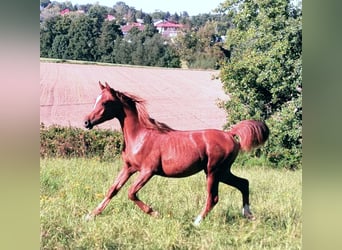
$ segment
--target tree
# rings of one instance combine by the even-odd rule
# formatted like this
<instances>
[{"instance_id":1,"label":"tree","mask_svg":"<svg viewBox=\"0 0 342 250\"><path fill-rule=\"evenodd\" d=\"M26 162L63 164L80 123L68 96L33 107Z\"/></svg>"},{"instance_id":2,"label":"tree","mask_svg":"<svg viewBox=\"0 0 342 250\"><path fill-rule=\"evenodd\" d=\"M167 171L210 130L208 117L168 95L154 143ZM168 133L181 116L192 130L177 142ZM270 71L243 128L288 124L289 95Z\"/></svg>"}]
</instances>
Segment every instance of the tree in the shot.
<instances>
[{"instance_id":1,"label":"tree","mask_svg":"<svg viewBox=\"0 0 342 250\"><path fill-rule=\"evenodd\" d=\"M172 22L178 23L180 18L177 12L176 12L167 19Z\"/></svg>"},{"instance_id":2,"label":"tree","mask_svg":"<svg viewBox=\"0 0 342 250\"><path fill-rule=\"evenodd\" d=\"M54 37L54 27L57 19L61 17L52 17L47 19L41 24L40 31L40 56L43 57L49 57L49 52L53 43Z\"/></svg>"},{"instance_id":3,"label":"tree","mask_svg":"<svg viewBox=\"0 0 342 250\"><path fill-rule=\"evenodd\" d=\"M149 24L153 25L153 21L151 16L147 14L147 15L144 16L143 20L145 25Z\"/></svg>"},{"instance_id":4,"label":"tree","mask_svg":"<svg viewBox=\"0 0 342 250\"><path fill-rule=\"evenodd\" d=\"M91 6L88 11L88 17L96 20L96 25L98 29L99 32L100 28L105 20L106 17L108 13L107 8L99 5L100 4L96 4L92 6Z\"/></svg>"},{"instance_id":5,"label":"tree","mask_svg":"<svg viewBox=\"0 0 342 250\"><path fill-rule=\"evenodd\" d=\"M161 36L161 35L157 33L151 37L148 37L144 43L145 59L147 63L146 65L163 67L167 66L167 60L171 60L172 62L172 58L168 57L166 57L166 50L168 46L169 45L164 45L164 41Z\"/></svg>"},{"instance_id":6,"label":"tree","mask_svg":"<svg viewBox=\"0 0 342 250\"><path fill-rule=\"evenodd\" d=\"M160 66L164 67L175 68L180 68L181 66L181 61L179 56L176 51L173 47L168 45L164 45L164 50L163 55L161 59L163 62L162 66L161 64Z\"/></svg>"},{"instance_id":7,"label":"tree","mask_svg":"<svg viewBox=\"0 0 342 250\"><path fill-rule=\"evenodd\" d=\"M222 5L223 10L228 12L232 20L233 28L228 31L226 45L231 51L231 60L222 67L220 76L226 91L230 96L230 100L225 103L224 107L228 115L227 120L227 127L241 120L253 118L267 121L271 131L271 135L266 147L261 151L273 165L294 168L301 165L302 115L302 40L302 27L301 23L302 17L301 9L293 7L290 0L227 0Z\"/></svg>"},{"instance_id":8,"label":"tree","mask_svg":"<svg viewBox=\"0 0 342 250\"><path fill-rule=\"evenodd\" d=\"M126 39L118 38L114 45L114 49L113 53L115 60L116 63L121 64L132 64L132 60L131 55L134 49L134 48L132 45L132 43L128 42Z\"/></svg>"},{"instance_id":9,"label":"tree","mask_svg":"<svg viewBox=\"0 0 342 250\"><path fill-rule=\"evenodd\" d=\"M216 42L217 35L216 33L217 21L207 21L204 26L198 27L197 31L192 31L188 32L178 35L175 41L175 45L182 60L186 62L187 66L191 68L212 69L216 69L220 67L221 63L226 59L224 54L221 49L217 46L213 46Z\"/></svg>"},{"instance_id":10,"label":"tree","mask_svg":"<svg viewBox=\"0 0 342 250\"><path fill-rule=\"evenodd\" d=\"M182 60L186 62L187 64L191 64L195 59L194 57L199 48L199 39L196 33L196 32L191 31L184 33L180 34L176 37L174 41L175 45L174 45L176 49Z\"/></svg>"},{"instance_id":11,"label":"tree","mask_svg":"<svg viewBox=\"0 0 342 250\"><path fill-rule=\"evenodd\" d=\"M40 0L40 5L44 8L48 6L51 2L50 0Z\"/></svg>"},{"instance_id":12,"label":"tree","mask_svg":"<svg viewBox=\"0 0 342 250\"><path fill-rule=\"evenodd\" d=\"M55 21L53 28L53 36L54 36L51 48L48 53L49 57L55 58L66 59L68 58L68 52L69 40L70 38L68 33L72 20L72 16L70 15L66 15L62 16L59 16L54 19Z\"/></svg>"},{"instance_id":13,"label":"tree","mask_svg":"<svg viewBox=\"0 0 342 250\"><path fill-rule=\"evenodd\" d=\"M76 9L72 4L70 1L65 1L63 2L54 2L56 6L58 6L61 10L68 9L71 11L74 11Z\"/></svg>"},{"instance_id":14,"label":"tree","mask_svg":"<svg viewBox=\"0 0 342 250\"><path fill-rule=\"evenodd\" d=\"M120 1L116 3L113 7L116 18L120 20L124 19L125 15L128 13L129 7L129 6L124 3L125 2Z\"/></svg>"},{"instance_id":15,"label":"tree","mask_svg":"<svg viewBox=\"0 0 342 250\"><path fill-rule=\"evenodd\" d=\"M48 57L54 58L67 59L68 57L67 51L68 51L69 40L67 36L63 35L57 35L54 40L52 44L51 49L48 54L50 56Z\"/></svg>"},{"instance_id":16,"label":"tree","mask_svg":"<svg viewBox=\"0 0 342 250\"><path fill-rule=\"evenodd\" d=\"M102 26L100 37L97 40L97 51L98 57L100 61L105 62L114 63L115 61L115 54L113 53L114 49L114 45L118 38L123 36L122 32L119 25L112 21L105 21Z\"/></svg>"},{"instance_id":17,"label":"tree","mask_svg":"<svg viewBox=\"0 0 342 250\"><path fill-rule=\"evenodd\" d=\"M88 17L84 15L79 15L78 17L74 18L70 26L69 32L68 34L70 38L69 42L68 51L71 59L80 60L91 61L95 61L94 56L96 53L96 41L97 37L93 35L97 33L96 19Z\"/></svg>"},{"instance_id":18,"label":"tree","mask_svg":"<svg viewBox=\"0 0 342 250\"><path fill-rule=\"evenodd\" d=\"M144 37L153 37L154 35L158 33L158 31L156 27L152 24L151 23L147 23L147 25L146 23L142 34Z\"/></svg>"}]
</instances>

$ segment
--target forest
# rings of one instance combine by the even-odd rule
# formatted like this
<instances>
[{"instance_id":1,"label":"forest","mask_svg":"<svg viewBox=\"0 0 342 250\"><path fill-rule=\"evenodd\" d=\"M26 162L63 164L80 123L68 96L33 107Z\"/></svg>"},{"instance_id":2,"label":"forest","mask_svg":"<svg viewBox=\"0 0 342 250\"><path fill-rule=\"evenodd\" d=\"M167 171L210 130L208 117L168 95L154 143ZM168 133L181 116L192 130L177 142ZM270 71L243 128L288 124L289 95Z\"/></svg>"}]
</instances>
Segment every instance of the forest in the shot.
<instances>
[{"instance_id":1,"label":"forest","mask_svg":"<svg viewBox=\"0 0 342 250\"><path fill-rule=\"evenodd\" d=\"M223 61L228 60L229 51L224 48L222 39L230 26L230 22L228 16L224 14L204 14L190 17L187 12L170 14L169 12L161 12L147 13L129 6L122 2L117 2L112 8L99 5L100 4L73 5L69 2L58 3L60 2L41 1L40 22L40 56L48 58L67 59L123 64L180 68L178 67L210 69L218 69ZM177 31L176 36L166 36L157 30L155 22L166 20L173 24L179 24L183 27ZM124 27L133 24L137 24L141 27L133 26L128 32L124 32Z\"/></svg>"}]
</instances>

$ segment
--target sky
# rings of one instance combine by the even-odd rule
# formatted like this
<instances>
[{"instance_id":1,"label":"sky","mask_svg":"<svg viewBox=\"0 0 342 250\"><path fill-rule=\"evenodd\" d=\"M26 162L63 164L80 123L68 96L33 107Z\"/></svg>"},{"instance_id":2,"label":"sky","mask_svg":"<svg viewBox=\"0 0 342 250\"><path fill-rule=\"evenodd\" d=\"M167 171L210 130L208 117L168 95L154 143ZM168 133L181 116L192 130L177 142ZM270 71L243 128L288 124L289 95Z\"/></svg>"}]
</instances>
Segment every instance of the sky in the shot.
<instances>
[{"instance_id":1,"label":"sky","mask_svg":"<svg viewBox=\"0 0 342 250\"><path fill-rule=\"evenodd\" d=\"M200 14L209 13L209 12L213 13L213 9L218 8L219 4L224 2L226 0L211 0L207 1L191 0L97 0L99 1L93 0L69 0L73 5L78 4L93 4L97 2L101 5L105 6L112 7L119 1L125 2L127 6L133 7L137 10L141 10L146 13L152 13L156 11L156 10L160 10L165 12L169 11L170 14L174 14L175 12L180 13L185 11L191 16ZM62 0L57 2L63 2Z\"/></svg>"}]
</instances>

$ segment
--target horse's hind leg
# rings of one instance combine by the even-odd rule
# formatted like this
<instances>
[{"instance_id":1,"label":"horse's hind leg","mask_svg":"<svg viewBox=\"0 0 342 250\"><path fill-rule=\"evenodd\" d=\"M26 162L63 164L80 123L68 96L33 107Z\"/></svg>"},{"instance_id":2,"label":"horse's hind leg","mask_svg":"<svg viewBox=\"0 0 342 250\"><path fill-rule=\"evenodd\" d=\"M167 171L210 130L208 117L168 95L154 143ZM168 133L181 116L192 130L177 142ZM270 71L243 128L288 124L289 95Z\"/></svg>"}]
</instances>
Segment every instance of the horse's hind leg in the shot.
<instances>
[{"instance_id":1,"label":"horse's hind leg","mask_svg":"<svg viewBox=\"0 0 342 250\"><path fill-rule=\"evenodd\" d=\"M88 220L94 217L102 212L106 207L112 198L113 197L118 193L122 186L126 183L129 178L134 172L129 171L129 169L125 166L120 172L113 184L108 191L105 198L102 201L86 218Z\"/></svg>"},{"instance_id":2,"label":"horse's hind leg","mask_svg":"<svg viewBox=\"0 0 342 250\"><path fill-rule=\"evenodd\" d=\"M248 180L234 175L230 172L226 171L222 171L219 176L219 181L234 187L238 189L242 194L242 205L243 207L242 212L244 216L250 220L254 220L255 218L251 212L249 206L249 182Z\"/></svg>"},{"instance_id":3,"label":"horse's hind leg","mask_svg":"<svg viewBox=\"0 0 342 250\"><path fill-rule=\"evenodd\" d=\"M150 180L153 175L153 172L149 171L142 171L137 178L134 183L130 188L128 192L128 197L143 211L148 214L152 216L158 216L158 212L155 211L149 206L140 200L137 196L137 192Z\"/></svg>"},{"instance_id":4,"label":"horse's hind leg","mask_svg":"<svg viewBox=\"0 0 342 250\"><path fill-rule=\"evenodd\" d=\"M206 205L202 211L198 216L194 222L194 225L199 225L201 221L202 221L218 202L218 188L219 182L217 178L214 174L208 174L207 177L207 196Z\"/></svg>"}]
</instances>

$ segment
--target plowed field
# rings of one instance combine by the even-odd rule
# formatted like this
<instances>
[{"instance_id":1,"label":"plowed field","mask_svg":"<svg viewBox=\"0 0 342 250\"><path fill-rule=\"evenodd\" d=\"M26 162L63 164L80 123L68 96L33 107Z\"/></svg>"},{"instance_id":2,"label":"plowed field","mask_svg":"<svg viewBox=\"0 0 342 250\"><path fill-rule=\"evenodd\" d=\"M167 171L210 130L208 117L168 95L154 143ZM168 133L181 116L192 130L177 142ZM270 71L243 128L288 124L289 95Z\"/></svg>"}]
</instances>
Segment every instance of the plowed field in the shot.
<instances>
[{"instance_id":1,"label":"plowed field","mask_svg":"<svg viewBox=\"0 0 342 250\"><path fill-rule=\"evenodd\" d=\"M225 122L225 112L217 106L217 101L229 99L223 91L221 82L216 79L212 81L212 76L218 71L209 71L174 69L139 67L108 66L88 65L60 63L40 62L40 121L48 126L54 124L66 126L83 127L83 117L90 112L99 93L98 81L103 82L107 81L110 86L120 91L129 92L141 97L147 101L147 108L151 117L167 124L175 129L186 130L194 129L213 128L222 129ZM98 126L101 128L120 129L117 120L112 120Z\"/></svg>"}]
</instances>

